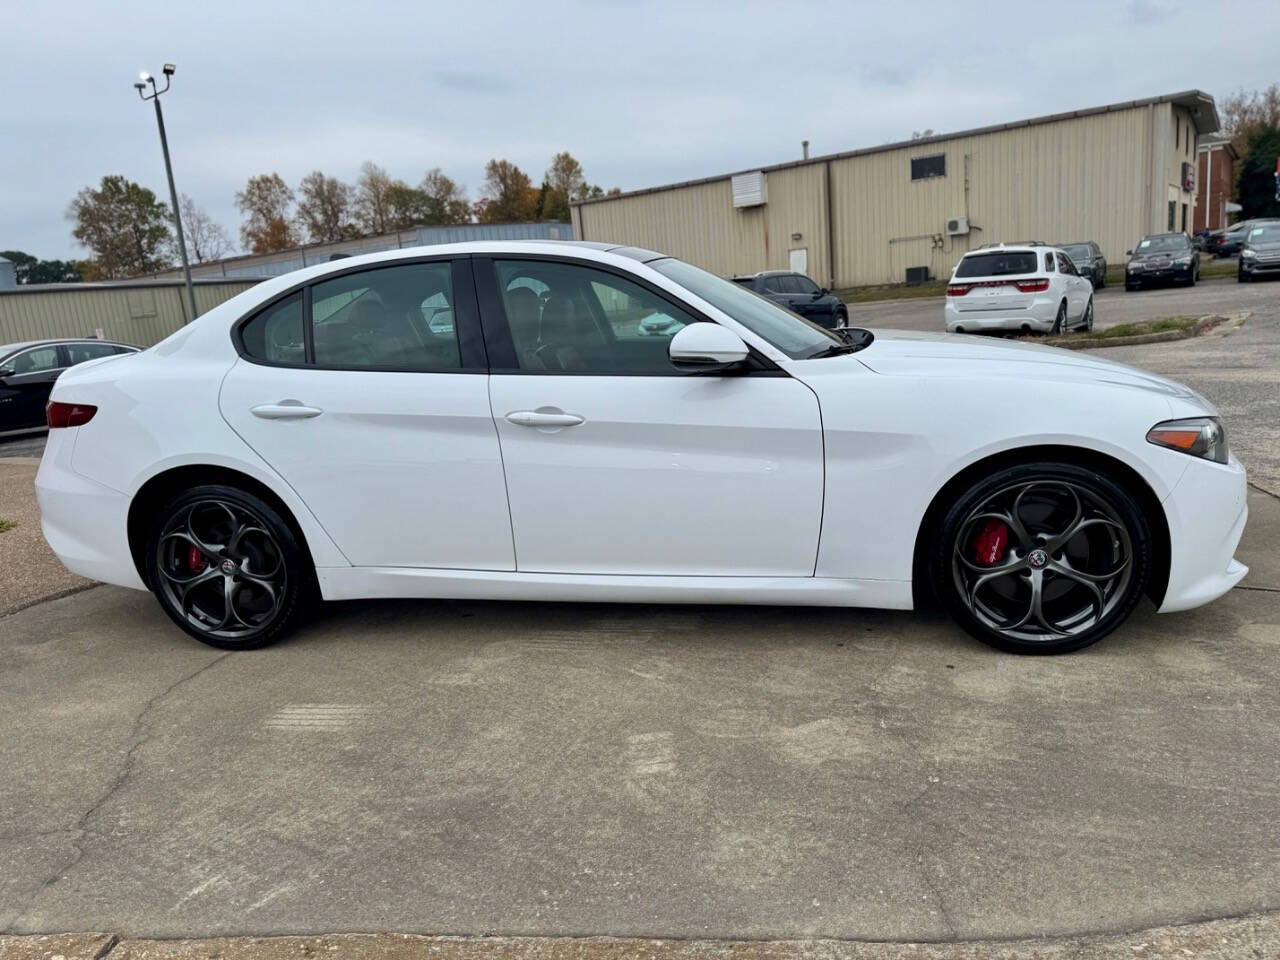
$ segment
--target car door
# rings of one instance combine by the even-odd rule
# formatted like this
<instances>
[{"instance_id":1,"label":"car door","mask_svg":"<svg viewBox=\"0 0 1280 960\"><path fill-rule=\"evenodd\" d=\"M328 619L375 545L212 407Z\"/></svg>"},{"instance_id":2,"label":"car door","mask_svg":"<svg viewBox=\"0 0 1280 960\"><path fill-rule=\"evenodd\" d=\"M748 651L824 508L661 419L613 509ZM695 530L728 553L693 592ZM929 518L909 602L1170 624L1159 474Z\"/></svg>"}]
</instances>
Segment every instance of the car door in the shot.
<instances>
[{"instance_id":1,"label":"car door","mask_svg":"<svg viewBox=\"0 0 1280 960\"><path fill-rule=\"evenodd\" d=\"M761 360L753 372L711 375L685 373L670 364L667 347L677 330L706 318L672 296L618 268L568 258L475 260L486 341L491 362L490 397L502 448L519 571L537 573L697 576L812 576L816 560L823 488L822 434L818 403L811 389ZM665 336L637 336L639 322L656 311L675 321ZM544 289L541 299L524 291Z\"/></svg>"},{"instance_id":2,"label":"car door","mask_svg":"<svg viewBox=\"0 0 1280 960\"><path fill-rule=\"evenodd\" d=\"M299 495L354 566L514 570L514 553L497 435L489 407L487 373L468 259L435 258L344 271L276 300L236 329L240 359L225 378L219 402L225 420Z\"/></svg>"},{"instance_id":3,"label":"car door","mask_svg":"<svg viewBox=\"0 0 1280 960\"><path fill-rule=\"evenodd\" d=\"M49 344L29 348L14 355L0 365L6 373L0 379L0 431L27 429L41 426L46 423L45 408L54 382L66 366L65 357L57 345Z\"/></svg>"},{"instance_id":4,"label":"car door","mask_svg":"<svg viewBox=\"0 0 1280 960\"><path fill-rule=\"evenodd\" d=\"M763 278L762 283L765 296L787 309L794 309L793 302L794 297L792 291L786 282L787 278L785 275L768 275Z\"/></svg>"},{"instance_id":5,"label":"car door","mask_svg":"<svg viewBox=\"0 0 1280 960\"><path fill-rule=\"evenodd\" d=\"M808 318L818 315L828 316L832 312L821 296L821 289L811 280L807 276L797 275L792 275L789 279L796 292L796 303L802 309L795 311Z\"/></svg>"},{"instance_id":6,"label":"car door","mask_svg":"<svg viewBox=\"0 0 1280 960\"><path fill-rule=\"evenodd\" d=\"M1083 316L1092 287L1091 283L1080 276L1070 258L1065 253L1056 252L1059 272L1064 275L1068 305L1068 320L1072 323L1080 320Z\"/></svg>"}]
</instances>

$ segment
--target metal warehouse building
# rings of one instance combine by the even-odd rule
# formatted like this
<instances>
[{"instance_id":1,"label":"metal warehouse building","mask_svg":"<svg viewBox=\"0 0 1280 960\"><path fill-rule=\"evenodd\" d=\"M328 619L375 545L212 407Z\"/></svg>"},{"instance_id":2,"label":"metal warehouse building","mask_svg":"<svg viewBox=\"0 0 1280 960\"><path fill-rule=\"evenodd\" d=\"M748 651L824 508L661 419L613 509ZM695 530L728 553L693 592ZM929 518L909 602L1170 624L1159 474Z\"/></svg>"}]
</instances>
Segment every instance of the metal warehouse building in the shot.
<instances>
[{"instance_id":1,"label":"metal warehouse building","mask_svg":"<svg viewBox=\"0 0 1280 960\"><path fill-rule=\"evenodd\" d=\"M963 253L987 243L1038 240L1048 242L1097 241L1110 262L1118 263L1143 234L1191 228L1196 191L1196 138L1219 129L1219 119L1212 96L1195 90L791 162L580 202L572 205L573 230L579 239L637 245L680 257L724 276L773 269L798 269L830 287L891 283L946 276Z\"/></svg>"}]
</instances>

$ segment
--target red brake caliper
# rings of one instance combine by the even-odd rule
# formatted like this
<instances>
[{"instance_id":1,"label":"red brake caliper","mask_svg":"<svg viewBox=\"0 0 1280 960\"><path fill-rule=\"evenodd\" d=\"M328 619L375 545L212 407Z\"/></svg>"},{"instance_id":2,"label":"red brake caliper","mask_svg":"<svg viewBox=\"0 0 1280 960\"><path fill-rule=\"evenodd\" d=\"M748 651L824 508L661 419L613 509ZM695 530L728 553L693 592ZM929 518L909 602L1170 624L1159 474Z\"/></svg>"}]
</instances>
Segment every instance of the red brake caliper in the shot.
<instances>
[{"instance_id":1,"label":"red brake caliper","mask_svg":"<svg viewBox=\"0 0 1280 960\"><path fill-rule=\"evenodd\" d=\"M187 558L190 572L194 574L199 574L208 566L208 562L201 551L193 545L189 547Z\"/></svg>"},{"instance_id":2,"label":"red brake caliper","mask_svg":"<svg viewBox=\"0 0 1280 960\"><path fill-rule=\"evenodd\" d=\"M979 566L993 566L1004 557L1009 537L1009 529L1003 521L992 518L986 521L973 542L974 560Z\"/></svg>"}]
</instances>

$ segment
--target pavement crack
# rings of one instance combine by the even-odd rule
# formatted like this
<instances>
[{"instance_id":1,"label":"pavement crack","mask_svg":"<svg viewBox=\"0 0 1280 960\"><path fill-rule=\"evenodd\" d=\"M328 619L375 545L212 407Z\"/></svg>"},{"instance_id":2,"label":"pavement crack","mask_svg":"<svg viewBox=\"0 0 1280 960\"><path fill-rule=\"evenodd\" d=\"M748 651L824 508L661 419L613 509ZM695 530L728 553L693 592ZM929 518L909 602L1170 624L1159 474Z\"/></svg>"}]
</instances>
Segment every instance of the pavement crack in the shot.
<instances>
[{"instance_id":1,"label":"pavement crack","mask_svg":"<svg viewBox=\"0 0 1280 960\"><path fill-rule=\"evenodd\" d=\"M146 701L135 717L130 742L116 774L103 792L84 812L71 827L42 833L47 834L72 832L75 836L72 842L72 855L54 869L40 884L24 905L15 915L4 933L17 934L25 918L44 893L73 871L85 855L85 840L92 832L91 824L96 815L122 790L132 775L138 751L151 739L150 719L157 707L178 688L194 680L233 654L229 650L180 678ZM111 943L107 952L114 948L115 943Z\"/></svg>"},{"instance_id":2,"label":"pavement crack","mask_svg":"<svg viewBox=\"0 0 1280 960\"><path fill-rule=\"evenodd\" d=\"M1237 585L1233 588L1237 590L1274 593L1280 593L1280 588L1263 586L1249 585Z\"/></svg>"},{"instance_id":3,"label":"pavement crack","mask_svg":"<svg viewBox=\"0 0 1280 960\"><path fill-rule=\"evenodd\" d=\"M112 934L102 946L94 955L92 960L102 960L112 953L118 945L123 941L119 934Z\"/></svg>"},{"instance_id":4,"label":"pavement crack","mask_svg":"<svg viewBox=\"0 0 1280 960\"><path fill-rule=\"evenodd\" d=\"M940 886L925 862L923 845L917 842L908 834L905 841L911 846L911 853L918 868L918 872L930 895L931 899L941 916L950 941L959 939L958 930ZM920 804L933 785L929 783L913 797L902 804L900 808L904 813L909 813L912 808Z\"/></svg>"},{"instance_id":5,"label":"pavement crack","mask_svg":"<svg viewBox=\"0 0 1280 960\"><path fill-rule=\"evenodd\" d=\"M1249 487L1258 492L1275 499L1280 499L1280 494L1275 493L1260 486L1255 482L1248 481L1248 487Z\"/></svg>"}]
</instances>

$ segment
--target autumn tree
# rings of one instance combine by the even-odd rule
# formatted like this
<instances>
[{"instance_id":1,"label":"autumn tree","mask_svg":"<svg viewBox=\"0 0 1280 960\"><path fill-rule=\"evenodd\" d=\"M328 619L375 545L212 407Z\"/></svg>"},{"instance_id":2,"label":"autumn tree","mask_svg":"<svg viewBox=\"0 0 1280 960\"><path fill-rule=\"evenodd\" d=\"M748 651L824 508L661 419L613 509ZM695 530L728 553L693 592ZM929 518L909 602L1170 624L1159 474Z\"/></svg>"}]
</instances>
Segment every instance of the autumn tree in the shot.
<instances>
[{"instance_id":1,"label":"autumn tree","mask_svg":"<svg viewBox=\"0 0 1280 960\"><path fill-rule=\"evenodd\" d=\"M566 221L570 220L570 199L576 197L586 184L581 165L569 152L565 151L556 154L545 174L539 213L540 219L547 220Z\"/></svg>"},{"instance_id":2,"label":"autumn tree","mask_svg":"<svg viewBox=\"0 0 1280 960\"><path fill-rule=\"evenodd\" d=\"M327 176L318 170L305 176L299 184L299 198L297 208L297 219L309 242L330 242L346 240L359 235L359 230L352 218L353 190L349 185L334 177Z\"/></svg>"},{"instance_id":3,"label":"autumn tree","mask_svg":"<svg viewBox=\"0 0 1280 960\"><path fill-rule=\"evenodd\" d=\"M184 236L189 260L200 263L221 258L232 252L232 243L224 228L210 217L188 194L179 194L179 207L181 214ZM175 237L173 255L175 259L179 254Z\"/></svg>"},{"instance_id":4,"label":"autumn tree","mask_svg":"<svg viewBox=\"0 0 1280 960\"><path fill-rule=\"evenodd\" d=\"M527 222L536 219L538 191L533 188L529 177L514 164L506 160L491 159L486 166L485 181L482 190L482 202L476 206L477 219L484 223Z\"/></svg>"},{"instance_id":5,"label":"autumn tree","mask_svg":"<svg viewBox=\"0 0 1280 960\"><path fill-rule=\"evenodd\" d=\"M1224 98L1219 105L1222 122L1222 132L1230 138L1238 156L1244 157L1248 148L1250 138L1259 127L1280 127L1280 84L1274 83L1264 90L1247 92L1240 90Z\"/></svg>"},{"instance_id":6,"label":"autumn tree","mask_svg":"<svg viewBox=\"0 0 1280 960\"><path fill-rule=\"evenodd\" d=\"M244 190L236 193L236 204L245 217L240 229L242 245L254 253L266 253L289 249L300 245L292 221L292 208L296 196L279 175L275 172L250 178Z\"/></svg>"},{"instance_id":7,"label":"autumn tree","mask_svg":"<svg viewBox=\"0 0 1280 960\"><path fill-rule=\"evenodd\" d=\"M74 224L72 233L77 241L91 251L98 276L107 279L121 279L158 271L170 265L166 253L171 242L169 209L148 189L120 175L103 176L98 188L87 187L81 190L71 202L67 215Z\"/></svg>"},{"instance_id":8,"label":"autumn tree","mask_svg":"<svg viewBox=\"0 0 1280 960\"><path fill-rule=\"evenodd\" d=\"M10 250L0 252L0 258L6 259L14 264L17 284L43 284L80 282L83 278L78 264L74 261L52 260L43 260L22 251Z\"/></svg>"},{"instance_id":9,"label":"autumn tree","mask_svg":"<svg viewBox=\"0 0 1280 960\"><path fill-rule=\"evenodd\" d=\"M358 224L365 234L379 234L388 232L393 229L393 211L390 195L391 190L399 184L389 176L384 168L367 161L362 165L360 175L355 188L354 210Z\"/></svg>"},{"instance_id":10,"label":"autumn tree","mask_svg":"<svg viewBox=\"0 0 1280 960\"><path fill-rule=\"evenodd\" d=\"M434 219L427 222L442 224L458 224L471 222L471 207L467 199L466 190L436 167L427 172L419 188L429 197Z\"/></svg>"}]
</instances>

